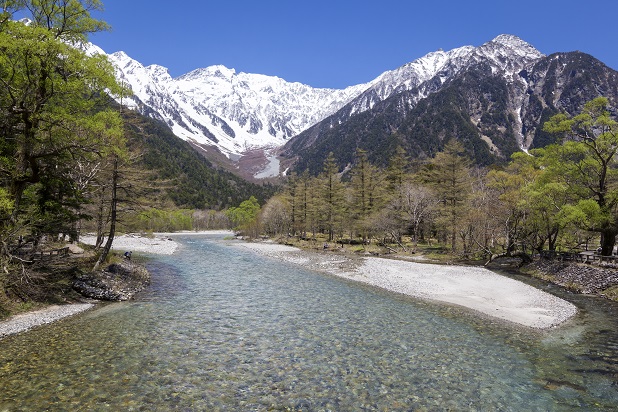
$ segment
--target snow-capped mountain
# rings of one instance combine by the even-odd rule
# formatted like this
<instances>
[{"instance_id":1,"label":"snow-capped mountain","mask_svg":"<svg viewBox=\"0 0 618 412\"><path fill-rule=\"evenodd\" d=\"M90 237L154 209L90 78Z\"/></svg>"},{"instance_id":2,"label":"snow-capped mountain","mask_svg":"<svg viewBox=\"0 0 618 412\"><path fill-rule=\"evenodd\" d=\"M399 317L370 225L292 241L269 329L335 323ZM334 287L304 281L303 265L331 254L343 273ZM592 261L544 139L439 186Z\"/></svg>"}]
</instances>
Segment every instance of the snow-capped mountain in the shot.
<instances>
[{"instance_id":1,"label":"snow-capped mountain","mask_svg":"<svg viewBox=\"0 0 618 412\"><path fill-rule=\"evenodd\" d=\"M208 153L224 153L242 175L260 178L276 176L283 170L294 165L299 170L319 171L324 158L333 150L341 168L352 162L354 149L360 147L370 152L370 160L384 165L390 149L403 146L411 157L431 158L449 137L462 140L470 156L480 164L504 161L514 152L549 143L540 126L550 116L558 112L577 113L586 101L600 95L618 100L618 73L592 57L579 52L561 53L545 56L528 43L513 35L501 35L480 46L464 46L447 51L437 50L396 69L387 71L371 81L341 90L316 88L265 75L240 73L221 65L198 69L173 79L165 67L155 65L145 66L120 51L107 56L117 68L118 78L132 89L133 96L123 98L123 103L151 117L164 121L177 136L193 143ZM93 45L90 52L104 53ZM217 156L218 165L228 163Z\"/></svg>"},{"instance_id":2,"label":"snow-capped mountain","mask_svg":"<svg viewBox=\"0 0 618 412\"><path fill-rule=\"evenodd\" d=\"M618 101L618 73L591 56L578 52L556 53L546 57L529 44L514 36L502 35L477 48L468 46L448 51L433 52L396 70L384 73L366 90L336 113L291 139L279 151L283 168L293 167L298 171L308 170L312 173L318 173L326 156L333 151L341 169L353 162L355 148L361 148L368 152L370 162L385 165L397 146L405 148L410 158L432 158L451 137L462 141L469 157L480 165L507 161L514 152L551 144L552 138L543 132L542 124L553 115L562 112L577 114L586 102L596 97L605 96L612 102Z\"/></svg>"},{"instance_id":3,"label":"snow-capped mountain","mask_svg":"<svg viewBox=\"0 0 618 412\"><path fill-rule=\"evenodd\" d=\"M439 74L442 83L471 61L490 60L496 68L509 76L542 55L531 46L514 36L502 35L480 47L466 46L448 51L436 51L394 70L385 72L368 83L352 86L342 90L314 88L304 84L287 82L277 77L256 74L240 73L221 65L198 69L173 79L165 67L157 65L144 66L121 51L108 56L117 69L119 78L131 88L135 95L124 99L124 104L167 123L174 133L181 138L205 146L215 146L229 157L235 157L250 149L279 147L286 143L289 139L336 112L353 101L347 116L364 111L395 93L416 88ZM427 87L422 93L431 93L433 88Z\"/></svg>"},{"instance_id":4,"label":"snow-capped mountain","mask_svg":"<svg viewBox=\"0 0 618 412\"><path fill-rule=\"evenodd\" d=\"M298 83L291 83L277 77L256 74L240 73L221 65L198 69L173 79L165 67L157 65L144 66L123 52L115 52L108 57L117 68L119 79L129 85L135 95L124 99L124 104L165 122L178 137L205 146L214 146L229 157L238 156L250 149L278 147L285 143L288 139L335 112L369 86L357 85L342 90L314 88Z\"/></svg>"},{"instance_id":5,"label":"snow-capped mountain","mask_svg":"<svg viewBox=\"0 0 618 412\"><path fill-rule=\"evenodd\" d=\"M438 90L450 79L463 70L475 64L484 63L490 65L493 75L498 72L511 81L519 81L518 77L513 75L545 56L532 46L516 36L503 34L479 47L465 46L447 51L440 50L432 52L397 69L385 72L369 84L368 88L357 97L345 110L345 115L348 116L371 109L375 104L386 99L395 94L415 89L419 91L409 104L415 104L421 99Z\"/></svg>"}]
</instances>

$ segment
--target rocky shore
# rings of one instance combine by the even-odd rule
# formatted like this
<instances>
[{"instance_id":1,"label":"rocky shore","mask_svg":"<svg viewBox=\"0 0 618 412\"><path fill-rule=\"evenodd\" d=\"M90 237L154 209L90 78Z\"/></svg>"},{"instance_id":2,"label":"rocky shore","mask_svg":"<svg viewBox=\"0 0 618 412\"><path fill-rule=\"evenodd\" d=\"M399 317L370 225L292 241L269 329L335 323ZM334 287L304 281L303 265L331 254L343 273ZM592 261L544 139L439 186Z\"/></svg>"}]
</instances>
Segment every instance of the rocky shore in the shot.
<instances>
[{"instance_id":1,"label":"rocky shore","mask_svg":"<svg viewBox=\"0 0 618 412\"><path fill-rule=\"evenodd\" d=\"M613 300L618 300L618 271L616 268L556 260L539 259L523 268L524 272L562 286L574 292L586 294L593 294L609 298Z\"/></svg>"},{"instance_id":2,"label":"rocky shore","mask_svg":"<svg viewBox=\"0 0 618 412\"><path fill-rule=\"evenodd\" d=\"M85 297L93 299L92 303L80 303L50 306L43 309L16 315L0 323L0 338L13 334L26 331L34 327L47 324L92 308L99 301L119 301L131 299L138 292L142 290L149 284L150 275L144 267L129 260L123 260L122 262L110 265L103 270L83 273L78 276L73 283L73 288ZM179 244L164 235L153 237L144 237L137 235L124 235L117 237L114 241L114 249L157 254L172 254ZM91 236L84 236L82 242L88 244L94 244L95 238Z\"/></svg>"},{"instance_id":3,"label":"rocky shore","mask_svg":"<svg viewBox=\"0 0 618 412\"><path fill-rule=\"evenodd\" d=\"M145 288L150 282L150 275L146 268L127 259L110 265L102 271L98 271L88 272L81 275L74 281L73 288L81 294L86 297L99 300L112 301L123 301L131 299L134 295Z\"/></svg>"}]
</instances>

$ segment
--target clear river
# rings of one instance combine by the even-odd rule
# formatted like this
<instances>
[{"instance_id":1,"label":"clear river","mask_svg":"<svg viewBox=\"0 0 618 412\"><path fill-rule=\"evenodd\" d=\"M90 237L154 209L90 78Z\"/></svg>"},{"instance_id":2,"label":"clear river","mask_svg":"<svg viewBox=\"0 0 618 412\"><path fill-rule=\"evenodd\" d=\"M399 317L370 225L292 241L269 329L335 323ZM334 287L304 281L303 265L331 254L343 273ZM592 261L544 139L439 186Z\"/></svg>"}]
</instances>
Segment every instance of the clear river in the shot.
<instances>
[{"instance_id":1,"label":"clear river","mask_svg":"<svg viewBox=\"0 0 618 412\"><path fill-rule=\"evenodd\" d=\"M255 411L278 410L327 411L541 411L618 410L618 305L601 299L571 294L540 282L535 285L576 303L581 313L566 325L544 332L520 328L482 317L464 309L412 299L256 255L219 235L177 236L182 246L170 256L150 256L146 264L153 275L152 285L134 301L101 305L73 317L0 340L0 411Z\"/></svg>"}]
</instances>

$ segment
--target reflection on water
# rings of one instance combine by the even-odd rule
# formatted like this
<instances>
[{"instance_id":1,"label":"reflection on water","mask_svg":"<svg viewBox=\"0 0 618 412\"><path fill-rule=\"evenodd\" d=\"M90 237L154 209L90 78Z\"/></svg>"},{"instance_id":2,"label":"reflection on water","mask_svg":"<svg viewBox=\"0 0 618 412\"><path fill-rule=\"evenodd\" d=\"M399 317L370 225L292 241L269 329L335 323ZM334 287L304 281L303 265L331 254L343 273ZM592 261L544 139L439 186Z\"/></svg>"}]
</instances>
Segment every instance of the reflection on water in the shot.
<instances>
[{"instance_id":1,"label":"reflection on water","mask_svg":"<svg viewBox=\"0 0 618 412\"><path fill-rule=\"evenodd\" d=\"M0 341L0 410L287 410L517 410L613 410L618 404L618 338L616 332L616 304L572 295L583 314L568 325L546 333L514 328L450 307L421 302L269 260L227 244L221 237L194 237L183 238L184 246L175 255L158 257L150 263L154 285L136 301L104 305L77 317Z\"/></svg>"}]
</instances>

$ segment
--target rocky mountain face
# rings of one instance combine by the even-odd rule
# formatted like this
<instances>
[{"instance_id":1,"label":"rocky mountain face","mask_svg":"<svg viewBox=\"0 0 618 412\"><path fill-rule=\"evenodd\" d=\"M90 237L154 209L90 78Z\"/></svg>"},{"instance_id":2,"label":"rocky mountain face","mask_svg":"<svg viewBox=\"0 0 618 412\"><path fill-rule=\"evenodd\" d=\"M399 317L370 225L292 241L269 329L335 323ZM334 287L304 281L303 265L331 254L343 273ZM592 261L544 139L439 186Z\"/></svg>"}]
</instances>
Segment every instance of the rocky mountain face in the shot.
<instances>
[{"instance_id":1,"label":"rocky mountain face","mask_svg":"<svg viewBox=\"0 0 618 412\"><path fill-rule=\"evenodd\" d=\"M450 138L457 138L463 143L469 156L478 164L485 165L505 161L516 151L545 146L552 138L542 131L542 124L553 115L562 111L577 113L585 102L599 96L605 96L614 102L618 101L618 73L590 56L579 52L561 53L545 56L517 37L503 35L477 48L460 48L447 53L440 68L431 76L404 90L399 91L379 101L375 99L371 108L359 114L356 107L366 107L367 96L378 96L369 90L333 115L290 140L281 150L284 165L292 166L299 171L307 169L314 173L319 172L324 158L333 151L341 168L352 162L356 148L366 149L373 163L385 165L398 146L404 147L411 158L428 158L434 156Z\"/></svg>"},{"instance_id":2,"label":"rocky mountain face","mask_svg":"<svg viewBox=\"0 0 618 412\"><path fill-rule=\"evenodd\" d=\"M356 148L366 149L372 161L383 164L399 144L403 146L411 157L432 157L450 137L460 139L476 162L486 164L503 161L515 151L547 144L550 140L538 126L558 111L577 112L587 100L598 96L617 97L617 73L590 56L575 52L545 56L517 36L501 35L479 47L466 46L448 51L436 51L394 70L385 72L370 82L341 90L319 89L269 76L236 72L223 66L214 66L196 70L174 79L164 67L153 65L145 67L121 51L108 56L118 69L118 77L132 88L133 95L122 102L151 117L164 121L177 136L192 143L206 153L221 153L248 175L260 178L274 176L289 167L317 172L328 152L333 151L342 167L351 162Z\"/></svg>"},{"instance_id":3,"label":"rocky mountain face","mask_svg":"<svg viewBox=\"0 0 618 412\"><path fill-rule=\"evenodd\" d=\"M214 66L198 69L176 78L171 77L166 68L156 65L144 66L123 52L117 52L108 56L117 68L119 78L132 89L133 95L125 99L124 104L154 118L164 121L177 136L205 148L215 148L233 160L251 149L271 148L280 146L293 136L338 110L368 86L364 85L353 86L342 90L313 88L299 83L291 83L275 77L256 74L238 73L223 66Z\"/></svg>"}]
</instances>

